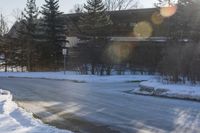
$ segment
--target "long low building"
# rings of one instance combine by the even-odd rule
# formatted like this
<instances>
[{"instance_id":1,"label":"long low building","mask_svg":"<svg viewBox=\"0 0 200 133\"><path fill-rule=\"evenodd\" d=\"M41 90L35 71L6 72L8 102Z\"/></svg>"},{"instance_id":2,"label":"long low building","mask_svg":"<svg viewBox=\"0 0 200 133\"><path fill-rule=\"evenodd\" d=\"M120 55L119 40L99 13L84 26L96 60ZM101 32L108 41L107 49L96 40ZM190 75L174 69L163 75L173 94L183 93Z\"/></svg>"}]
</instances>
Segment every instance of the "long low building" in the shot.
<instances>
[{"instance_id":1,"label":"long low building","mask_svg":"<svg viewBox=\"0 0 200 133\"><path fill-rule=\"evenodd\" d=\"M113 11L107 12L111 19L113 23L112 31L111 32L112 36L110 37L111 41L141 41L157 41L161 42L165 40L166 40L167 30L168 32L169 19L167 18L163 19L165 18L160 19L159 16L155 16L159 14L159 10L156 8L149 8L147 9L137 9L129 10ZM74 46L78 43L80 42L80 34L79 21L80 17L85 14L79 13L75 13L73 14L65 14L62 16L66 24L67 30L68 28L67 38L70 42L70 46ZM146 29L145 25L150 26L149 27L150 30L148 34L144 36L136 33L134 33L134 27L139 24L140 24L141 28L145 27ZM20 22L16 22L13 26L8 34L11 38L16 38L17 36L17 29L20 28ZM137 34L138 36L135 35Z\"/></svg>"}]
</instances>

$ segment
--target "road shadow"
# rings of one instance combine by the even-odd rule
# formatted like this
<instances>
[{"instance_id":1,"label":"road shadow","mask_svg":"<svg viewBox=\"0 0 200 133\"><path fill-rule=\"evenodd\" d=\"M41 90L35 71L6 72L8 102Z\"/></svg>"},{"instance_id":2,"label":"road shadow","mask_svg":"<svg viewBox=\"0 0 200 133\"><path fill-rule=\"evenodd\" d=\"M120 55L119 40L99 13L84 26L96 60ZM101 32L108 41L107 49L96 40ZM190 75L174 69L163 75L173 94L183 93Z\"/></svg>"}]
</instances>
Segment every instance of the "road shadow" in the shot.
<instances>
[{"instance_id":1,"label":"road shadow","mask_svg":"<svg viewBox=\"0 0 200 133\"><path fill-rule=\"evenodd\" d=\"M34 117L41 120L46 124L48 124L56 127L60 129L64 129L72 131L76 133L120 133L120 131L118 131L109 127L109 125L103 125L105 124L89 121L84 118L78 116L72 113L61 113L65 111L64 110L59 108L59 107L63 106L58 104L57 105L45 107L46 109L46 111L45 112L41 112L34 114ZM53 119L50 120L47 118L51 117L51 114L56 115L61 119ZM48 112L48 114L45 113Z\"/></svg>"}]
</instances>

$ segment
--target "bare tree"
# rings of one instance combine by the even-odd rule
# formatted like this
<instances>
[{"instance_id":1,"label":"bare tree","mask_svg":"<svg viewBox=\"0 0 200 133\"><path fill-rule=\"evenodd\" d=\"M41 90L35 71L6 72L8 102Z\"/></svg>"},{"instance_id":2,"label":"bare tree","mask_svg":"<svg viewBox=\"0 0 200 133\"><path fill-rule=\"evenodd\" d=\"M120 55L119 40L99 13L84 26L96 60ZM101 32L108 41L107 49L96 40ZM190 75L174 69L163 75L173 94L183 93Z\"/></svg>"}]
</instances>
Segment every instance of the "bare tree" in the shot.
<instances>
[{"instance_id":1,"label":"bare tree","mask_svg":"<svg viewBox=\"0 0 200 133\"><path fill-rule=\"evenodd\" d=\"M4 17L2 13L0 15L0 55L4 58L1 58L4 63L0 64L5 66L5 71L7 71L7 60L6 55L8 51L8 46L7 48L5 36L8 32L9 30L6 18Z\"/></svg>"},{"instance_id":2,"label":"bare tree","mask_svg":"<svg viewBox=\"0 0 200 133\"><path fill-rule=\"evenodd\" d=\"M0 17L0 36L2 37L7 33L8 33L9 30L7 22L5 17L1 14Z\"/></svg>"},{"instance_id":3,"label":"bare tree","mask_svg":"<svg viewBox=\"0 0 200 133\"><path fill-rule=\"evenodd\" d=\"M175 5L177 2L177 0L157 0L156 4L155 2L154 5L156 7L161 7L166 6Z\"/></svg>"},{"instance_id":4,"label":"bare tree","mask_svg":"<svg viewBox=\"0 0 200 133\"><path fill-rule=\"evenodd\" d=\"M117 10L121 10L134 9L139 7L139 1L137 0L105 0L104 2L107 8L107 10L112 11Z\"/></svg>"},{"instance_id":5,"label":"bare tree","mask_svg":"<svg viewBox=\"0 0 200 133\"><path fill-rule=\"evenodd\" d=\"M12 15L16 21L21 21L23 17L22 12L21 10L17 8L16 10L15 8L12 12Z\"/></svg>"},{"instance_id":6,"label":"bare tree","mask_svg":"<svg viewBox=\"0 0 200 133\"><path fill-rule=\"evenodd\" d=\"M84 9L84 5L80 4L75 4L73 8L73 9L70 10L71 13L82 13Z\"/></svg>"}]
</instances>

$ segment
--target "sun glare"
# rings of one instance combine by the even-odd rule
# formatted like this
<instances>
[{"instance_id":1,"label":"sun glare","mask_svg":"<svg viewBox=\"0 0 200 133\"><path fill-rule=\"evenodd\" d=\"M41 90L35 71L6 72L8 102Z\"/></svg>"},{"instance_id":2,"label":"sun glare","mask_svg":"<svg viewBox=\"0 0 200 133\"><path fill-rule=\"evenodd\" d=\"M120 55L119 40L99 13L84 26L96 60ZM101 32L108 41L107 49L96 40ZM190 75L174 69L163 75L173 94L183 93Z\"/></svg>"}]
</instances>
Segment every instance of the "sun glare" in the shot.
<instances>
[{"instance_id":1,"label":"sun glare","mask_svg":"<svg viewBox=\"0 0 200 133\"><path fill-rule=\"evenodd\" d=\"M146 21L142 21L142 22L137 23L134 28L134 34L136 37L140 37L141 38L146 39L152 36L153 29L151 24L150 23Z\"/></svg>"},{"instance_id":2,"label":"sun glare","mask_svg":"<svg viewBox=\"0 0 200 133\"><path fill-rule=\"evenodd\" d=\"M162 16L168 18L166 17L171 17L172 16L176 13L177 9L177 6L175 5L171 5L169 6L163 7L160 9L160 13Z\"/></svg>"},{"instance_id":3,"label":"sun glare","mask_svg":"<svg viewBox=\"0 0 200 133\"><path fill-rule=\"evenodd\" d=\"M110 45L107 50L107 52L106 50L108 56L112 62L117 63L119 63L125 60L129 57L131 52L132 52L133 46L130 44L125 44L115 43L111 45Z\"/></svg>"},{"instance_id":4,"label":"sun glare","mask_svg":"<svg viewBox=\"0 0 200 133\"><path fill-rule=\"evenodd\" d=\"M164 19L164 18L159 12L155 12L151 17L151 20L153 24L159 25L163 23Z\"/></svg>"}]
</instances>

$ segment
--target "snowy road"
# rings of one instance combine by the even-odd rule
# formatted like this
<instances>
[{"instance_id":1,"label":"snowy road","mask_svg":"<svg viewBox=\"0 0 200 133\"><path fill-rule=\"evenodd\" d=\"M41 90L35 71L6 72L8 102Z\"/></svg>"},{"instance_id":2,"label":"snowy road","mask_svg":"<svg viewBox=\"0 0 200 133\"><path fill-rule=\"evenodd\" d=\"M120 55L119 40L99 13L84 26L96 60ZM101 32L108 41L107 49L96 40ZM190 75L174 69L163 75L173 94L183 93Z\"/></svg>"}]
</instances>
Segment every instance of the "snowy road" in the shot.
<instances>
[{"instance_id":1,"label":"snowy road","mask_svg":"<svg viewBox=\"0 0 200 133\"><path fill-rule=\"evenodd\" d=\"M68 81L39 79L7 78L0 78L0 88L10 90L14 95L15 100L19 103L19 105L27 110L32 112L35 114L45 122L61 128L66 128L74 131L96 133L114 133L119 131L123 133L200 133L200 103L196 102L179 100L142 96L129 94L123 92L138 87L138 83L76 83Z\"/></svg>"}]
</instances>

